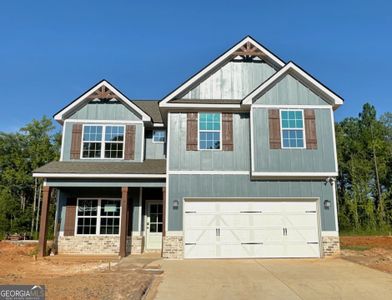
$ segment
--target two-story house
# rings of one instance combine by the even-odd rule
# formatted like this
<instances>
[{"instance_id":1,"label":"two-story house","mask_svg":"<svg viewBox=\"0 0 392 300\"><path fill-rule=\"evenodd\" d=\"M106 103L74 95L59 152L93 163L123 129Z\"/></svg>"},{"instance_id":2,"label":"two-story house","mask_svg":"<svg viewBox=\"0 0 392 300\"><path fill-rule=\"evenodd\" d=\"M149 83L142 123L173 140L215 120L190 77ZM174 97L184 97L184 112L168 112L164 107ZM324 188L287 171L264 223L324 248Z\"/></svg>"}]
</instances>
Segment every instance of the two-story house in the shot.
<instances>
[{"instance_id":1,"label":"two-story house","mask_svg":"<svg viewBox=\"0 0 392 300\"><path fill-rule=\"evenodd\" d=\"M251 37L246 37L177 88L160 101L145 101L131 100L104 79L57 113L54 118L63 126L61 158L36 170L33 176L44 178L44 190L40 229L40 254L45 255L49 195L54 188L57 194L56 215L56 241L58 253L97 254L118 254L122 256L150 251L161 251L164 258L321 257L339 252L339 244L335 180L338 171L334 127L334 112L344 100L292 62L286 63Z\"/></svg>"}]
</instances>

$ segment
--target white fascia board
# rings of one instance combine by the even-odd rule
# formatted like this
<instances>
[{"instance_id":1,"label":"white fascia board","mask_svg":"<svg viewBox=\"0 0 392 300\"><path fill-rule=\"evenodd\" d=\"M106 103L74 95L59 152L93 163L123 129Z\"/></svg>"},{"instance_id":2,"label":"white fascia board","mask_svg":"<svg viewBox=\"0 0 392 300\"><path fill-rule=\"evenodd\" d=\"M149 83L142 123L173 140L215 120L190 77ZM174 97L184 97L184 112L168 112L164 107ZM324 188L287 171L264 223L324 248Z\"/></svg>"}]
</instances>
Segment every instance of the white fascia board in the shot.
<instances>
[{"instance_id":1,"label":"white fascia board","mask_svg":"<svg viewBox=\"0 0 392 300\"><path fill-rule=\"evenodd\" d=\"M151 119L149 115L148 115L135 104L130 100L124 96L124 95L108 82L104 79L103 81L93 87L73 102L58 113L53 117L57 121L62 122L64 121L63 116L69 111L78 106L81 102L85 101L86 97L88 96L97 89L98 89L104 85L117 95L125 104L135 111L141 116L143 122L144 121L151 121Z\"/></svg>"},{"instance_id":2,"label":"white fascia board","mask_svg":"<svg viewBox=\"0 0 392 300\"><path fill-rule=\"evenodd\" d=\"M241 108L241 104L198 104L200 103L194 104L183 104L185 103L177 104L169 103L164 105L165 108L181 108L185 109L196 108L208 108L227 109L239 109Z\"/></svg>"},{"instance_id":3,"label":"white fascia board","mask_svg":"<svg viewBox=\"0 0 392 300\"><path fill-rule=\"evenodd\" d=\"M248 171L233 171L227 170L229 171L168 171L167 174L172 175L248 175L251 173Z\"/></svg>"},{"instance_id":4,"label":"white fascia board","mask_svg":"<svg viewBox=\"0 0 392 300\"><path fill-rule=\"evenodd\" d=\"M339 173L335 172L252 172L251 176L253 177L262 178L274 178L278 179L291 178L295 177L296 178L320 178L337 177Z\"/></svg>"},{"instance_id":5,"label":"white fascia board","mask_svg":"<svg viewBox=\"0 0 392 300\"><path fill-rule=\"evenodd\" d=\"M122 120L102 120L96 119L98 120L90 119L68 119L64 120L64 123L85 123L104 124L143 124L143 121Z\"/></svg>"},{"instance_id":6,"label":"white fascia board","mask_svg":"<svg viewBox=\"0 0 392 300\"><path fill-rule=\"evenodd\" d=\"M214 69L220 64L229 58L229 56L245 43L250 42L253 44L270 58L274 62L282 68L285 64L285 63L265 48L252 38L248 36L236 44L222 55L188 80L183 84L164 98L159 104L160 107L170 107L167 102L171 100L176 96L181 93L201 78L207 73ZM176 104L175 107L179 107Z\"/></svg>"},{"instance_id":7,"label":"white fascia board","mask_svg":"<svg viewBox=\"0 0 392 300\"><path fill-rule=\"evenodd\" d=\"M166 174L95 174L75 173L33 173L33 177L48 178L166 178Z\"/></svg>"},{"instance_id":8,"label":"white fascia board","mask_svg":"<svg viewBox=\"0 0 392 300\"><path fill-rule=\"evenodd\" d=\"M333 106L337 107L343 104L343 99L331 91L316 80L293 63L293 62L289 62L289 63L276 73L247 96L243 99L242 104L247 105L252 105L254 98L268 88L279 79L290 71L293 71L303 79L309 83L329 97L329 98L333 100Z\"/></svg>"}]
</instances>

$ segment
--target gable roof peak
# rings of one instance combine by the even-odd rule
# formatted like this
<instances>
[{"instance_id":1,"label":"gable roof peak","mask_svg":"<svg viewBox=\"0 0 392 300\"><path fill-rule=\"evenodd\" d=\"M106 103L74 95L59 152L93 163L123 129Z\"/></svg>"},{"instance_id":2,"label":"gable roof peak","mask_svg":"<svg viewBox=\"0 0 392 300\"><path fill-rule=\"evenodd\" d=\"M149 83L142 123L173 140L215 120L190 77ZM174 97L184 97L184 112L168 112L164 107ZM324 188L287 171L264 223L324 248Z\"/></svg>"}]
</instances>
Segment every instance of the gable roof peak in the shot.
<instances>
[{"instance_id":1,"label":"gable roof peak","mask_svg":"<svg viewBox=\"0 0 392 300\"><path fill-rule=\"evenodd\" d=\"M160 107L165 107L169 101L173 99L177 96L182 93L202 79L205 75L211 72L231 59L238 56L242 56L246 58L251 57L259 57L269 62L274 65L279 69L285 65L285 62L278 57L265 47L259 43L249 35L247 35L233 46L209 64L190 78L177 88L166 96L160 101Z\"/></svg>"},{"instance_id":2,"label":"gable roof peak","mask_svg":"<svg viewBox=\"0 0 392 300\"><path fill-rule=\"evenodd\" d=\"M332 91L292 61L289 61L284 67L273 75L267 80L260 85L243 99L242 102L243 105L251 105L255 99L258 99L261 94L266 91L275 83L281 78L287 74L293 74L297 76L302 80L308 84L314 89L320 91L329 101L332 106L336 108L343 104L344 99Z\"/></svg>"},{"instance_id":3,"label":"gable roof peak","mask_svg":"<svg viewBox=\"0 0 392 300\"><path fill-rule=\"evenodd\" d=\"M125 105L140 115L142 121L151 121L151 117L147 114L135 104L120 91L110 83L107 80L103 79L95 85L62 109L53 116L55 120L62 124L66 117L65 117L67 113L78 108L82 106L84 102L90 101L97 98L106 100L115 98L120 101Z\"/></svg>"}]
</instances>

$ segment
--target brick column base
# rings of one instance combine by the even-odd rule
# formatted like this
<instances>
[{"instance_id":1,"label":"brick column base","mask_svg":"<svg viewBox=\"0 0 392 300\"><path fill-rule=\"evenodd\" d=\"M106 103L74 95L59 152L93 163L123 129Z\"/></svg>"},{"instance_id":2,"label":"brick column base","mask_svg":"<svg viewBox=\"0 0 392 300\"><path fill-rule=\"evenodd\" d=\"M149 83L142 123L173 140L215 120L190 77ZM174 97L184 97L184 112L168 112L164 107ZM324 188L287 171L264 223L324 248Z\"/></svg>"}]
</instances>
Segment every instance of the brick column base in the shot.
<instances>
[{"instance_id":1,"label":"brick column base","mask_svg":"<svg viewBox=\"0 0 392 300\"><path fill-rule=\"evenodd\" d=\"M323 250L324 256L336 256L340 254L340 241L338 236L323 236L322 239L323 246Z\"/></svg>"},{"instance_id":2,"label":"brick column base","mask_svg":"<svg viewBox=\"0 0 392 300\"><path fill-rule=\"evenodd\" d=\"M183 259L184 254L183 243L183 237L181 236L167 236L163 237L163 246L162 257L168 259Z\"/></svg>"}]
</instances>

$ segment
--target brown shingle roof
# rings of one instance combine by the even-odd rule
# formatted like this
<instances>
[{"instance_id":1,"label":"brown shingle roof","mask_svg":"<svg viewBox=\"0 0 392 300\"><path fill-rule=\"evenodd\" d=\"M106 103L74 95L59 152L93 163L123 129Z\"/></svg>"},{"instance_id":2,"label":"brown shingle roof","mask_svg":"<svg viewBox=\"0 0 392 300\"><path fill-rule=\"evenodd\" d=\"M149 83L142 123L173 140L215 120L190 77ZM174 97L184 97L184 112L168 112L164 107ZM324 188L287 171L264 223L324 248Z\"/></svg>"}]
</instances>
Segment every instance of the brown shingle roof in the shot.
<instances>
[{"instance_id":1,"label":"brown shingle roof","mask_svg":"<svg viewBox=\"0 0 392 300\"><path fill-rule=\"evenodd\" d=\"M46 173L48 174L53 173L70 174L74 173L81 174L166 174L166 160L162 159L150 159L143 162L96 162L88 161L90 162L74 161L53 161L33 171L33 173Z\"/></svg>"},{"instance_id":2,"label":"brown shingle roof","mask_svg":"<svg viewBox=\"0 0 392 300\"><path fill-rule=\"evenodd\" d=\"M159 108L159 101L155 100L133 100L131 101L135 104L152 118L153 122L157 123L161 123L163 122L161 114Z\"/></svg>"}]
</instances>

